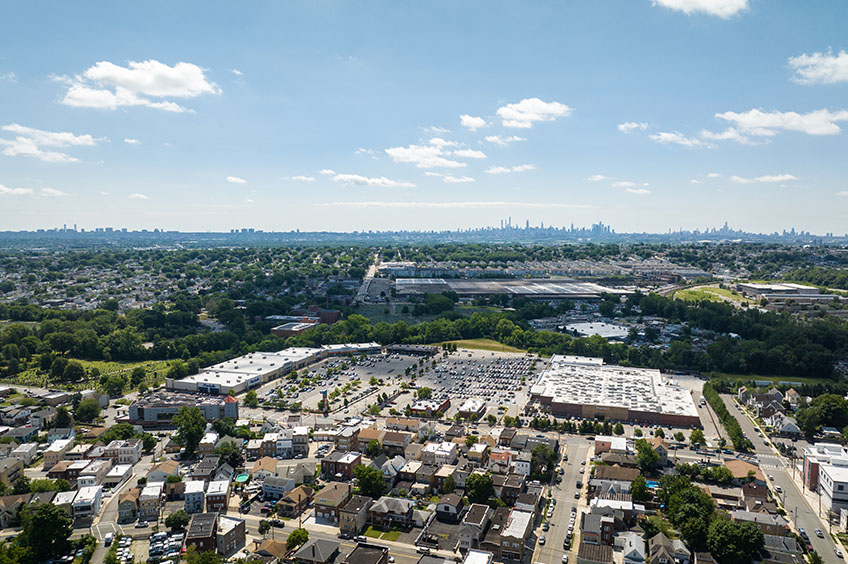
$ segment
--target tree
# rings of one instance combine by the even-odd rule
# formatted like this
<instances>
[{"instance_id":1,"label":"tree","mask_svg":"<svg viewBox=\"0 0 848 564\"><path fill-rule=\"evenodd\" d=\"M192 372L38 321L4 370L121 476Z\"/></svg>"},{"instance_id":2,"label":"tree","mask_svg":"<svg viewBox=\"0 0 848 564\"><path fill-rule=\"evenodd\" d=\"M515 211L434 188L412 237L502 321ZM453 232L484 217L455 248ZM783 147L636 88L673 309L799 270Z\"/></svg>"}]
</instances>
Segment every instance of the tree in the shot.
<instances>
[{"instance_id":1,"label":"tree","mask_svg":"<svg viewBox=\"0 0 848 564\"><path fill-rule=\"evenodd\" d=\"M27 476L22 475L14 482L12 491L13 495L18 495L23 494L30 493L31 489L31 485L30 480Z\"/></svg>"},{"instance_id":2,"label":"tree","mask_svg":"<svg viewBox=\"0 0 848 564\"><path fill-rule=\"evenodd\" d=\"M619 422L618 421L615 425L613 430L614 434L619 436L624 434L625 431L623 425Z\"/></svg>"},{"instance_id":3,"label":"tree","mask_svg":"<svg viewBox=\"0 0 848 564\"><path fill-rule=\"evenodd\" d=\"M433 392L431 388L427 387L423 387L418 389L416 393L416 397L421 400L429 399L432 395Z\"/></svg>"},{"instance_id":4,"label":"tree","mask_svg":"<svg viewBox=\"0 0 848 564\"><path fill-rule=\"evenodd\" d=\"M156 439L152 434L148 433L144 433L142 436L142 440L143 446L144 451L152 451L156 446L158 441Z\"/></svg>"},{"instance_id":5,"label":"tree","mask_svg":"<svg viewBox=\"0 0 848 564\"><path fill-rule=\"evenodd\" d=\"M76 382L85 378L85 370L83 366L79 361L71 360L68 363L63 372L63 380L70 382Z\"/></svg>"},{"instance_id":6,"label":"tree","mask_svg":"<svg viewBox=\"0 0 848 564\"><path fill-rule=\"evenodd\" d=\"M633 501L646 501L650 500L651 496L645 477L639 474L633 481L631 485L631 493Z\"/></svg>"},{"instance_id":7,"label":"tree","mask_svg":"<svg viewBox=\"0 0 848 564\"><path fill-rule=\"evenodd\" d=\"M188 564L226 564L227 560L223 557L219 555L214 551L197 552L194 546L190 546L185 555L185 558Z\"/></svg>"},{"instance_id":8,"label":"tree","mask_svg":"<svg viewBox=\"0 0 848 564\"><path fill-rule=\"evenodd\" d=\"M204 434L206 426L206 421L202 413L198 407L194 406L182 406L172 420L177 427L177 437L179 442L185 446L187 453L193 453Z\"/></svg>"},{"instance_id":9,"label":"tree","mask_svg":"<svg viewBox=\"0 0 848 564\"><path fill-rule=\"evenodd\" d=\"M244 399L244 403L246 407L254 408L258 407L259 401L258 403L258 398L257 394L255 390L249 390L245 395Z\"/></svg>"},{"instance_id":10,"label":"tree","mask_svg":"<svg viewBox=\"0 0 848 564\"><path fill-rule=\"evenodd\" d=\"M531 479L537 479L543 481L550 481L555 470L558 456L548 445L541 443L533 448L531 452Z\"/></svg>"},{"instance_id":11,"label":"tree","mask_svg":"<svg viewBox=\"0 0 848 564\"><path fill-rule=\"evenodd\" d=\"M647 441L643 439L638 439L635 444L637 455L636 459L637 465L641 472L646 473L654 469L659 462L660 458L659 455Z\"/></svg>"},{"instance_id":12,"label":"tree","mask_svg":"<svg viewBox=\"0 0 848 564\"><path fill-rule=\"evenodd\" d=\"M382 451L381 445L377 439L373 439L368 442L366 449L366 453L369 457L373 458L378 456Z\"/></svg>"},{"instance_id":13,"label":"tree","mask_svg":"<svg viewBox=\"0 0 848 564\"><path fill-rule=\"evenodd\" d=\"M302 528L298 528L293 531L288 537L286 544L288 550L290 551L302 545L309 540L309 536L307 530Z\"/></svg>"},{"instance_id":14,"label":"tree","mask_svg":"<svg viewBox=\"0 0 848 564\"><path fill-rule=\"evenodd\" d=\"M637 428L634 429L634 436L638 437L642 437L643 435L643 433L641 429L637 427Z\"/></svg>"},{"instance_id":15,"label":"tree","mask_svg":"<svg viewBox=\"0 0 848 564\"><path fill-rule=\"evenodd\" d=\"M126 384L126 382L123 377L116 375L107 377L104 385L103 386L106 393L111 397L118 397L122 395Z\"/></svg>"},{"instance_id":16,"label":"tree","mask_svg":"<svg viewBox=\"0 0 848 564\"><path fill-rule=\"evenodd\" d=\"M465 442L466 446L470 447L478 442L478 437L475 435L468 435L465 440Z\"/></svg>"},{"instance_id":17,"label":"tree","mask_svg":"<svg viewBox=\"0 0 848 564\"><path fill-rule=\"evenodd\" d=\"M679 431L675 433L674 437L677 442L684 442L685 440L685 435L680 431Z\"/></svg>"},{"instance_id":18,"label":"tree","mask_svg":"<svg viewBox=\"0 0 848 564\"><path fill-rule=\"evenodd\" d=\"M703 431L700 429L694 429L690 434L690 444L695 445L701 445L707 443Z\"/></svg>"},{"instance_id":19,"label":"tree","mask_svg":"<svg viewBox=\"0 0 848 564\"><path fill-rule=\"evenodd\" d=\"M663 429L661 428L659 428L655 431L654 436L660 438L665 438L665 433Z\"/></svg>"},{"instance_id":20,"label":"tree","mask_svg":"<svg viewBox=\"0 0 848 564\"><path fill-rule=\"evenodd\" d=\"M497 418L496 416L492 414L488 414L486 417L486 421L491 425L495 425L497 422Z\"/></svg>"},{"instance_id":21,"label":"tree","mask_svg":"<svg viewBox=\"0 0 848 564\"><path fill-rule=\"evenodd\" d=\"M69 539L73 531L71 518L57 506L49 503L40 505L33 509L31 506L21 509L21 519L22 529L19 539L19 544L30 547L36 562L45 562L54 556L65 554L70 548Z\"/></svg>"},{"instance_id":22,"label":"tree","mask_svg":"<svg viewBox=\"0 0 848 564\"><path fill-rule=\"evenodd\" d=\"M182 476L180 475L170 475L166 477L166 483L177 483L182 482Z\"/></svg>"},{"instance_id":23,"label":"tree","mask_svg":"<svg viewBox=\"0 0 848 564\"><path fill-rule=\"evenodd\" d=\"M169 528L182 530L189 524L190 516L185 510L181 509L170 514L165 520L165 525Z\"/></svg>"},{"instance_id":24,"label":"tree","mask_svg":"<svg viewBox=\"0 0 848 564\"><path fill-rule=\"evenodd\" d=\"M93 398L87 398L82 400L77 408L75 413L76 419L82 422L90 422L99 416L101 408L99 402Z\"/></svg>"},{"instance_id":25,"label":"tree","mask_svg":"<svg viewBox=\"0 0 848 564\"><path fill-rule=\"evenodd\" d=\"M359 465L354 468L354 474L357 479L360 490L363 494L371 497L375 499L379 498L385 490L385 486L384 477L381 471L372 467L363 465Z\"/></svg>"},{"instance_id":26,"label":"tree","mask_svg":"<svg viewBox=\"0 0 848 564\"><path fill-rule=\"evenodd\" d=\"M72 422L71 417L68 410L65 406L60 406L57 408L56 423L56 427L61 428L67 428L71 426Z\"/></svg>"},{"instance_id":27,"label":"tree","mask_svg":"<svg viewBox=\"0 0 848 564\"><path fill-rule=\"evenodd\" d=\"M64 376L64 372L68 364L68 359L60 356L55 358L52 363L50 367L50 378L54 380L61 380Z\"/></svg>"},{"instance_id":28,"label":"tree","mask_svg":"<svg viewBox=\"0 0 848 564\"><path fill-rule=\"evenodd\" d=\"M451 474L444 481L442 487L442 494L449 494L454 492L456 488L455 480Z\"/></svg>"},{"instance_id":29,"label":"tree","mask_svg":"<svg viewBox=\"0 0 848 564\"><path fill-rule=\"evenodd\" d=\"M267 520L264 519L259 521L258 531L264 538L271 529L271 523Z\"/></svg>"},{"instance_id":30,"label":"tree","mask_svg":"<svg viewBox=\"0 0 848 564\"><path fill-rule=\"evenodd\" d=\"M731 521L726 518L716 518L708 529L707 544L710 551L723 564L749 564L762 547L764 540L762 531L752 523L742 523Z\"/></svg>"},{"instance_id":31,"label":"tree","mask_svg":"<svg viewBox=\"0 0 848 564\"><path fill-rule=\"evenodd\" d=\"M132 388L137 388L143 381L146 375L146 372L144 368L140 366L134 368L131 374L130 379L130 384Z\"/></svg>"},{"instance_id":32,"label":"tree","mask_svg":"<svg viewBox=\"0 0 848 564\"><path fill-rule=\"evenodd\" d=\"M472 473L466 479L466 493L471 503L488 504L490 498L494 496L495 492L491 475L487 474L480 474Z\"/></svg>"}]
</instances>

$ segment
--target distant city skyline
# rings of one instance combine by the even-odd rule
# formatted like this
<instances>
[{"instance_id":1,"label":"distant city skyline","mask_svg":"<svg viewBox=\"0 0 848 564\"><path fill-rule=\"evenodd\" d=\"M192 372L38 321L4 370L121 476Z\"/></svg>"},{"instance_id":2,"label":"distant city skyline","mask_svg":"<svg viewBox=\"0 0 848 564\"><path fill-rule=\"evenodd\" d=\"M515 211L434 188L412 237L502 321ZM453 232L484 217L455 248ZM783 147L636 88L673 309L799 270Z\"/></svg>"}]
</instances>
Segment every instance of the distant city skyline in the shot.
<instances>
[{"instance_id":1,"label":"distant city skyline","mask_svg":"<svg viewBox=\"0 0 848 564\"><path fill-rule=\"evenodd\" d=\"M620 233L692 231L727 222L745 232L771 234L792 226L800 232L845 234L848 218L848 44L848 3L800 3L787 0L616 0L608 2L420 2L330 2L261 2L250 4L116 4L99 1L50 7L19 3L4 11L4 41L0 51L0 231L32 230L74 222L89 229L106 225L197 232L226 232L238 225L266 231L393 231L478 229L508 216L538 225L614 225Z\"/></svg>"}]
</instances>

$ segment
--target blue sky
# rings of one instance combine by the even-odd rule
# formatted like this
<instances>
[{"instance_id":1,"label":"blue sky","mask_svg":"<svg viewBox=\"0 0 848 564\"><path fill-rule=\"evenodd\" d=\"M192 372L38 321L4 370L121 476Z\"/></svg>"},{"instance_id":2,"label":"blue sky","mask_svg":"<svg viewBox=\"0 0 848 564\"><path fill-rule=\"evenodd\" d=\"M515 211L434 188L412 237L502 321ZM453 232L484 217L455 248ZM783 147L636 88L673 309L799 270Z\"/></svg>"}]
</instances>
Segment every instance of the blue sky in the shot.
<instances>
[{"instance_id":1,"label":"blue sky","mask_svg":"<svg viewBox=\"0 0 848 564\"><path fill-rule=\"evenodd\" d=\"M520 224L585 225L602 220L620 231L660 231L730 225L764 233L785 228L842 233L848 229L848 4L840 1L806 2L768 0L589 0L578 2L193 2L103 3L6 4L0 31L0 230L70 225L219 231L244 226L270 230L444 229L494 225L509 215Z\"/></svg>"}]
</instances>

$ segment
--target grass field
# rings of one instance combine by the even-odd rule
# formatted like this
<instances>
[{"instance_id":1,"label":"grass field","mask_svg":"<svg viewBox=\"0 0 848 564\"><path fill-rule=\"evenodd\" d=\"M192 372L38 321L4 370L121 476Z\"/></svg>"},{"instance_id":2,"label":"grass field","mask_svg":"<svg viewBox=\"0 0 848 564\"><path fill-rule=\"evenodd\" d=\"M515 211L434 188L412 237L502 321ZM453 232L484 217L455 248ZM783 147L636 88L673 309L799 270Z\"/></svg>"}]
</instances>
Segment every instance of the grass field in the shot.
<instances>
[{"instance_id":1,"label":"grass field","mask_svg":"<svg viewBox=\"0 0 848 564\"><path fill-rule=\"evenodd\" d=\"M525 350L505 345L490 339L468 339L464 340L447 341L447 343L455 344L460 348L491 351L502 352L516 352L521 353L526 352ZM443 344L442 342L437 345Z\"/></svg>"},{"instance_id":2,"label":"grass field","mask_svg":"<svg viewBox=\"0 0 848 564\"><path fill-rule=\"evenodd\" d=\"M385 540L394 541L398 539L401 533L400 531L383 531L376 529L372 526L369 526L364 533L364 536L371 538L379 539L381 538Z\"/></svg>"},{"instance_id":3,"label":"grass field","mask_svg":"<svg viewBox=\"0 0 848 564\"><path fill-rule=\"evenodd\" d=\"M770 381L776 384L779 382L799 382L812 384L823 383L832 383L835 381L825 378L794 377L792 376L774 376L752 375L745 375L725 373L711 373L712 378L741 382L757 380L758 381Z\"/></svg>"},{"instance_id":4,"label":"grass field","mask_svg":"<svg viewBox=\"0 0 848 564\"><path fill-rule=\"evenodd\" d=\"M744 303L750 303L750 300L737 292L725 288L721 288L716 285L704 285L676 291L673 298L689 301L731 302L741 306Z\"/></svg>"},{"instance_id":5,"label":"grass field","mask_svg":"<svg viewBox=\"0 0 848 564\"><path fill-rule=\"evenodd\" d=\"M146 369L147 375L144 381L149 387L164 380L164 376L168 361L115 362L78 360L87 371L96 367L102 375L122 375L128 378L133 369L140 366ZM86 380L74 383L66 383L50 382L47 375L39 372L35 369L29 369L20 373L12 378L5 378L1 380L7 384L41 387L58 387L70 390L77 390L90 389L96 387L97 382Z\"/></svg>"}]
</instances>

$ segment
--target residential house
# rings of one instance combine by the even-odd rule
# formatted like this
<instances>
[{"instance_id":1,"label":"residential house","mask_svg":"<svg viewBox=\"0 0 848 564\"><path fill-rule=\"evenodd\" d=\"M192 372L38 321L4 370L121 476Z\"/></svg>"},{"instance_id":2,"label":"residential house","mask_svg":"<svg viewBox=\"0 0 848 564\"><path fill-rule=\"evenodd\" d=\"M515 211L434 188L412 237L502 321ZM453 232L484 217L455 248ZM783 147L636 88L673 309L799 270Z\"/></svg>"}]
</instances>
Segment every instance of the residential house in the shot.
<instances>
[{"instance_id":1,"label":"residential house","mask_svg":"<svg viewBox=\"0 0 848 564\"><path fill-rule=\"evenodd\" d=\"M116 465L107 473L102 482L103 488L115 488L125 482L133 475L132 466L128 465Z\"/></svg>"},{"instance_id":2,"label":"residential house","mask_svg":"<svg viewBox=\"0 0 848 564\"><path fill-rule=\"evenodd\" d=\"M354 476L354 468L362 463L362 454L356 451L346 452L335 450L322 460L321 468L323 476L327 479L352 479Z\"/></svg>"},{"instance_id":3,"label":"residential house","mask_svg":"<svg viewBox=\"0 0 848 564\"><path fill-rule=\"evenodd\" d=\"M78 476L77 481L78 488L95 486L101 484L108 473L112 468L113 464L111 459L99 459L92 460Z\"/></svg>"},{"instance_id":4,"label":"residential house","mask_svg":"<svg viewBox=\"0 0 848 564\"><path fill-rule=\"evenodd\" d=\"M635 532L628 531L619 534L615 539L615 546L621 547L624 564L644 564L646 561L646 551L645 542L641 535Z\"/></svg>"},{"instance_id":5,"label":"residential house","mask_svg":"<svg viewBox=\"0 0 848 564\"><path fill-rule=\"evenodd\" d=\"M88 520L93 518L99 514L102 502L102 486L81 487L77 493L72 504L74 518L77 520Z\"/></svg>"},{"instance_id":6,"label":"residential house","mask_svg":"<svg viewBox=\"0 0 848 564\"><path fill-rule=\"evenodd\" d=\"M737 394L737 398L740 403L747 404L750 398L750 393L747 387L743 386L738 389Z\"/></svg>"},{"instance_id":7,"label":"residential house","mask_svg":"<svg viewBox=\"0 0 848 564\"><path fill-rule=\"evenodd\" d=\"M259 559L264 564L277 564L277 562L282 561L283 558L288 551L285 542L278 541L271 539L267 539L252 553L252 557Z\"/></svg>"},{"instance_id":8,"label":"residential house","mask_svg":"<svg viewBox=\"0 0 848 564\"><path fill-rule=\"evenodd\" d=\"M427 464L441 465L444 464L454 464L458 457L458 448L456 443L446 442L440 443L427 443L421 453L421 461Z\"/></svg>"},{"instance_id":9,"label":"residential house","mask_svg":"<svg viewBox=\"0 0 848 564\"><path fill-rule=\"evenodd\" d=\"M406 447L411 443L412 437L411 433L399 431L386 431L383 436L383 449L386 454L391 456L400 455L409 460L405 452Z\"/></svg>"},{"instance_id":10,"label":"residential house","mask_svg":"<svg viewBox=\"0 0 848 564\"><path fill-rule=\"evenodd\" d=\"M10 457L0 459L0 479L6 486L12 486L17 479L23 474L24 466L22 461L20 458Z\"/></svg>"},{"instance_id":11,"label":"residential house","mask_svg":"<svg viewBox=\"0 0 848 564\"><path fill-rule=\"evenodd\" d=\"M490 473L504 474L508 473L512 464L512 452L505 450L494 450L489 453L487 467ZM522 473L516 467L516 472ZM527 473L529 476L529 468Z\"/></svg>"},{"instance_id":12,"label":"residential house","mask_svg":"<svg viewBox=\"0 0 848 564\"><path fill-rule=\"evenodd\" d=\"M487 463L490 446L485 443L475 443L469 447L467 456L469 463L476 467L485 467L486 463Z\"/></svg>"},{"instance_id":13,"label":"residential house","mask_svg":"<svg viewBox=\"0 0 848 564\"><path fill-rule=\"evenodd\" d=\"M288 492L280 498L276 506L283 514L290 516L294 516L299 514L305 510L313 500L314 494L313 489L303 485L300 485Z\"/></svg>"},{"instance_id":14,"label":"residential house","mask_svg":"<svg viewBox=\"0 0 848 564\"><path fill-rule=\"evenodd\" d=\"M21 460L24 466L29 466L37 455L38 445L37 443L26 443L15 446L9 454L10 457L17 458Z\"/></svg>"},{"instance_id":15,"label":"residential house","mask_svg":"<svg viewBox=\"0 0 848 564\"><path fill-rule=\"evenodd\" d=\"M512 506L519 495L524 492L526 476L519 474L509 474L505 476L501 475L493 475L492 479L496 495L508 505Z\"/></svg>"},{"instance_id":16,"label":"residential house","mask_svg":"<svg viewBox=\"0 0 848 564\"><path fill-rule=\"evenodd\" d=\"M218 554L228 556L235 552L244 546L246 541L246 524L244 519L242 519L222 514L218 515L216 535L215 541Z\"/></svg>"},{"instance_id":17,"label":"residential house","mask_svg":"<svg viewBox=\"0 0 848 564\"><path fill-rule=\"evenodd\" d=\"M586 543L595 544L612 545L615 528L615 519L604 515L589 513L583 513L581 516L581 523L580 525L582 542Z\"/></svg>"},{"instance_id":18,"label":"residential house","mask_svg":"<svg viewBox=\"0 0 848 564\"><path fill-rule=\"evenodd\" d=\"M138 517L138 502L141 491L139 488L130 488L119 494L118 517L118 523L127 523L135 521Z\"/></svg>"},{"instance_id":19,"label":"residential house","mask_svg":"<svg viewBox=\"0 0 848 564\"><path fill-rule=\"evenodd\" d=\"M38 429L43 429L50 426L55 422L57 415L57 409L53 407L49 407L35 412L30 415L29 421L32 426Z\"/></svg>"},{"instance_id":20,"label":"residential house","mask_svg":"<svg viewBox=\"0 0 848 564\"><path fill-rule=\"evenodd\" d=\"M652 564L688 564L692 554L680 539L671 540L661 532L649 539L649 557Z\"/></svg>"},{"instance_id":21,"label":"residential house","mask_svg":"<svg viewBox=\"0 0 848 564\"><path fill-rule=\"evenodd\" d=\"M52 503L65 513L68 517L73 518L73 502L78 492L74 490L71 491L57 492L53 499ZM120 519L120 503L119 506L119 523Z\"/></svg>"},{"instance_id":22,"label":"residential house","mask_svg":"<svg viewBox=\"0 0 848 564\"><path fill-rule=\"evenodd\" d=\"M38 432L38 428L30 425L22 426L13 428L6 433L3 437L9 437L20 443L25 443L32 442L35 438Z\"/></svg>"},{"instance_id":23,"label":"residential house","mask_svg":"<svg viewBox=\"0 0 848 564\"><path fill-rule=\"evenodd\" d=\"M332 540L322 539L314 539L308 541L294 553L291 557L297 564L326 564L333 561L339 552L340 543Z\"/></svg>"},{"instance_id":24,"label":"residential house","mask_svg":"<svg viewBox=\"0 0 848 564\"><path fill-rule=\"evenodd\" d=\"M386 431L382 429L378 429L373 427L367 427L365 428L361 428L357 437L357 445L356 450L362 452L366 452L371 441L376 441L382 451L383 437Z\"/></svg>"},{"instance_id":25,"label":"residential house","mask_svg":"<svg viewBox=\"0 0 848 564\"><path fill-rule=\"evenodd\" d=\"M63 427L65 428L53 428L47 431L47 437L48 443L52 443L58 440L67 439L72 439L76 436L73 428Z\"/></svg>"},{"instance_id":26,"label":"residential house","mask_svg":"<svg viewBox=\"0 0 848 564\"><path fill-rule=\"evenodd\" d=\"M196 552L204 552L215 551L216 547L217 526L219 514L215 513L197 513L192 516L186 533L185 542L186 548L195 547Z\"/></svg>"},{"instance_id":27,"label":"residential house","mask_svg":"<svg viewBox=\"0 0 848 564\"><path fill-rule=\"evenodd\" d=\"M668 466L668 458L669 450L668 446L662 438L657 437L653 437L646 440L651 446L654 451L658 454L659 458L658 466L663 467Z\"/></svg>"},{"instance_id":28,"label":"residential house","mask_svg":"<svg viewBox=\"0 0 848 564\"><path fill-rule=\"evenodd\" d=\"M801 395L793 388L791 388L785 393L784 398L790 405L793 410L797 410L801 401Z\"/></svg>"},{"instance_id":29,"label":"residential house","mask_svg":"<svg viewBox=\"0 0 848 564\"><path fill-rule=\"evenodd\" d=\"M400 471L406 463L405 459L398 455L397 455L392 458L385 461L380 467L381 472L383 473L384 479L388 487L392 487L397 479Z\"/></svg>"},{"instance_id":30,"label":"residential house","mask_svg":"<svg viewBox=\"0 0 848 564\"><path fill-rule=\"evenodd\" d=\"M255 460L261 456L261 453L263 441L262 439L251 439L247 441L245 449L245 456L247 460Z\"/></svg>"},{"instance_id":31,"label":"residential house","mask_svg":"<svg viewBox=\"0 0 848 564\"><path fill-rule=\"evenodd\" d=\"M256 461L253 466L251 473L254 480L264 480L271 476L277 476L277 460L269 456L264 456Z\"/></svg>"},{"instance_id":32,"label":"residential house","mask_svg":"<svg viewBox=\"0 0 848 564\"><path fill-rule=\"evenodd\" d=\"M795 419L787 416L782 413L777 412L765 422L773 428L778 435L785 437L799 437L803 434Z\"/></svg>"},{"instance_id":33,"label":"residential house","mask_svg":"<svg viewBox=\"0 0 848 564\"><path fill-rule=\"evenodd\" d=\"M305 426L297 426L292 429L292 433L291 437L292 441L292 447L294 456L300 455L304 456L308 455L309 449L309 428Z\"/></svg>"},{"instance_id":34,"label":"residential house","mask_svg":"<svg viewBox=\"0 0 848 564\"><path fill-rule=\"evenodd\" d=\"M578 547L577 564L613 564L613 546L593 544L586 542L581 542Z\"/></svg>"},{"instance_id":35,"label":"residential house","mask_svg":"<svg viewBox=\"0 0 848 564\"><path fill-rule=\"evenodd\" d=\"M352 552L348 554L342 562L342 564L388 564L389 560L389 548L382 545L367 543L358 543Z\"/></svg>"},{"instance_id":36,"label":"residential house","mask_svg":"<svg viewBox=\"0 0 848 564\"><path fill-rule=\"evenodd\" d=\"M735 483L739 485L749 481L753 481L761 485L766 485L765 476L759 467L747 461L738 459L728 459L724 461L724 466L728 468L733 475Z\"/></svg>"},{"instance_id":37,"label":"residential house","mask_svg":"<svg viewBox=\"0 0 848 564\"><path fill-rule=\"evenodd\" d=\"M341 429L336 435L334 439L335 447L338 450L346 452L356 450L358 443L359 427L353 426L349 426Z\"/></svg>"},{"instance_id":38,"label":"residential house","mask_svg":"<svg viewBox=\"0 0 848 564\"><path fill-rule=\"evenodd\" d=\"M499 558L523 561L525 548L529 548L532 551L534 547L532 545L528 547L527 542L534 528L534 513L512 509L503 527L500 531L500 543Z\"/></svg>"},{"instance_id":39,"label":"residential house","mask_svg":"<svg viewBox=\"0 0 848 564\"><path fill-rule=\"evenodd\" d=\"M782 516L775 514L763 513L759 513L742 510L737 510L730 513L732 521L753 523L762 530L763 534L782 536L788 535L788 523Z\"/></svg>"},{"instance_id":40,"label":"residential house","mask_svg":"<svg viewBox=\"0 0 848 564\"><path fill-rule=\"evenodd\" d=\"M0 496L0 528L6 529L17 523L19 512L22 507L26 506L29 501L31 494L21 494L15 495Z\"/></svg>"},{"instance_id":41,"label":"residential house","mask_svg":"<svg viewBox=\"0 0 848 564\"><path fill-rule=\"evenodd\" d=\"M407 499L394 498L383 496L373 503L368 512L368 521L372 526L386 530L388 530L394 527L409 528L413 522L413 516L414 502Z\"/></svg>"},{"instance_id":42,"label":"residential house","mask_svg":"<svg viewBox=\"0 0 848 564\"><path fill-rule=\"evenodd\" d=\"M229 481L223 480L210 481L206 489L206 509L207 513L218 512L226 512L229 499Z\"/></svg>"},{"instance_id":43,"label":"residential house","mask_svg":"<svg viewBox=\"0 0 848 564\"><path fill-rule=\"evenodd\" d=\"M68 439L62 439L52 442L44 452L43 457L43 467L48 470L57 463L64 459L64 455L72 447L72 440Z\"/></svg>"},{"instance_id":44,"label":"residential house","mask_svg":"<svg viewBox=\"0 0 848 564\"><path fill-rule=\"evenodd\" d=\"M91 444L83 443L75 445L66 452L64 458L66 460L80 460L85 459L87 454L93 447Z\"/></svg>"},{"instance_id":45,"label":"residential house","mask_svg":"<svg viewBox=\"0 0 848 564\"><path fill-rule=\"evenodd\" d=\"M164 492L164 482L148 482L147 485L142 489L138 497L139 515L139 520L154 521L158 519L163 504Z\"/></svg>"},{"instance_id":46,"label":"residential house","mask_svg":"<svg viewBox=\"0 0 848 564\"><path fill-rule=\"evenodd\" d=\"M538 512L542 505L542 499L540 491L529 491L529 490L516 497L514 508L526 511Z\"/></svg>"},{"instance_id":47,"label":"residential house","mask_svg":"<svg viewBox=\"0 0 848 564\"><path fill-rule=\"evenodd\" d=\"M220 461L220 456L216 455L206 455L197 465L191 473L191 478L208 481L213 480L217 472Z\"/></svg>"},{"instance_id":48,"label":"residential house","mask_svg":"<svg viewBox=\"0 0 848 564\"><path fill-rule=\"evenodd\" d=\"M184 508L187 513L202 513L205 505L205 482L198 480L189 480L185 482L184 498L185 503Z\"/></svg>"},{"instance_id":49,"label":"residential house","mask_svg":"<svg viewBox=\"0 0 848 564\"><path fill-rule=\"evenodd\" d=\"M148 483L157 482L165 482L169 476L179 476L179 464L177 461L169 459L154 465L147 474L147 479Z\"/></svg>"},{"instance_id":50,"label":"residential house","mask_svg":"<svg viewBox=\"0 0 848 564\"><path fill-rule=\"evenodd\" d=\"M442 496L436 507L436 517L441 521L454 522L458 522L464 507L463 499L458 495L451 493Z\"/></svg>"},{"instance_id":51,"label":"residential house","mask_svg":"<svg viewBox=\"0 0 848 564\"><path fill-rule=\"evenodd\" d=\"M528 452L522 451L517 454L514 458L514 463L513 465L515 473L525 476L529 476L531 472L531 468L532 454Z\"/></svg>"},{"instance_id":52,"label":"residential house","mask_svg":"<svg viewBox=\"0 0 848 564\"><path fill-rule=\"evenodd\" d=\"M603 465L594 467L594 474L591 480L605 480L631 483L637 476L641 475L640 471L635 468L625 468L617 466L606 466Z\"/></svg>"},{"instance_id":53,"label":"residential house","mask_svg":"<svg viewBox=\"0 0 848 564\"><path fill-rule=\"evenodd\" d=\"M339 513L341 508L347 503L351 496L352 492L352 488L350 484L339 482L330 482L325 487L315 494L313 502L315 518L335 524L339 522Z\"/></svg>"},{"instance_id":54,"label":"residential house","mask_svg":"<svg viewBox=\"0 0 848 564\"><path fill-rule=\"evenodd\" d=\"M196 452L200 455L206 455L213 454L216 445L219 439L219 435L214 432L208 432L201 439L197 446Z\"/></svg>"},{"instance_id":55,"label":"residential house","mask_svg":"<svg viewBox=\"0 0 848 564\"><path fill-rule=\"evenodd\" d=\"M492 514L492 510L489 506L481 504L472 504L466 512L460 525L459 536L459 545L460 549L468 550L478 547L488 527L490 519Z\"/></svg>"},{"instance_id":56,"label":"residential house","mask_svg":"<svg viewBox=\"0 0 848 564\"><path fill-rule=\"evenodd\" d=\"M339 509L339 528L342 534L351 537L358 535L365 527L367 523L368 513L373 501L370 497L359 495L353 495L347 503Z\"/></svg>"}]
</instances>

